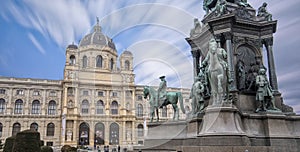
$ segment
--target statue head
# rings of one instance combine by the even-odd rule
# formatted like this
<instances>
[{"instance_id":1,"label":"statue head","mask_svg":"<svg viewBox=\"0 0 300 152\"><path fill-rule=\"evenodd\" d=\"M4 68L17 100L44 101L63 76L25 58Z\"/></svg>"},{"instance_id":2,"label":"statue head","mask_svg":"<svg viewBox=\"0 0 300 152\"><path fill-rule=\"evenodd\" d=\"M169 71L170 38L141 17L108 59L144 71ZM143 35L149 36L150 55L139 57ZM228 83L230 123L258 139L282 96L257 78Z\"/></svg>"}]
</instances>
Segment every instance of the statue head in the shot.
<instances>
[{"instance_id":1,"label":"statue head","mask_svg":"<svg viewBox=\"0 0 300 152\"><path fill-rule=\"evenodd\" d=\"M267 3L265 1L262 6L265 7L267 6Z\"/></svg>"},{"instance_id":2,"label":"statue head","mask_svg":"<svg viewBox=\"0 0 300 152\"><path fill-rule=\"evenodd\" d=\"M209 42L209 51L215 52L217 49L217 43L215 39L216 38L211 38Z\"/></svg>"},{"instance_id":3,"label":"statue head","mask_svg":"<svg viewBox=\"0 0 300 152\"><path fill-rule=\"evenodd\" d=\"M259 73L259 74L264 75L266 74L266 69L264 68L260 68Z\"/></svg>"},{"instance_id":4,"label":"statue head","mask_svg":"<svg viewBox=\"0 0 300 152\"><path fill-rule=\"evenodd\" d=\"M160 76L159 78L162 82L165 78L165 76Z\"/></svg>"}]
</instances>

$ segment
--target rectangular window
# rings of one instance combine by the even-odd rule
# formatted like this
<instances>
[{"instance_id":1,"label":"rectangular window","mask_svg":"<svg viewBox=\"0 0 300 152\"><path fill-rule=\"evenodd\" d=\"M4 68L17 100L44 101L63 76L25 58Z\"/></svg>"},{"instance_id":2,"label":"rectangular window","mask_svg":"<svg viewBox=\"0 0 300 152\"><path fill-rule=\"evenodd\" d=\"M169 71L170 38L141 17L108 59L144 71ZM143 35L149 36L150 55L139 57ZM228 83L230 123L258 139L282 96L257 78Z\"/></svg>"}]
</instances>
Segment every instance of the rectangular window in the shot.
<instances>
[{"instance_id":1,"label":"rectangular window","mask_svg":"<svg viewBox=\"0 0 300 152\"><path fill-rule=\"evenodd\" d=\"M0 99L0 114L3 114L5 111L5 100L4 99Z\"/></svg>"},{"instance_id":2,"label":"rectangular window","mask_svg":"<svg viewBox=\"0 0 300 152\"><path fill-rule=\"evenodd\" d=\"M17 114L22 114L23 104L21 103L16 103L15 105L15 109L14 113Z\"/></svg>"},{"instance_id":3,"label":"rectangular window","mask_svg":"<svg viewBox=\"0 0 300 152\"><path fill-rule=\"evenodd\" d=\"M104 96L104 92L102 91L98 91L98 96Z\"/></svg>"},{"instance_id":4,"label":"rectangular window","mask_svg":"<svg viewBox=\"0 0 300 152\"><path fill-rule=\"evenodd\" d=\"M33 94L33 96L39 96L40 94L40 92L38 91L34 91Z\"/></svg>"},{"instance_id":5,"label":"rectangular window","mask_svg":"<svg viewBox=\"0 0 300 152\"><path fill-rule=\"evenodd\" d=\"M90 93L86 90L84 90L83 93L84 96L88 96L89 94Z\"/></svg>"},{"instance_id":6,"label":"rectangular window","mask_svg":"<svg viewBox=\"0 0 300 152\"><path fill-rule=\"evenodd\" d=\"M18 95L24 95L24 90L17 90L16 93Z\"/></svg>"},{"instance_id":7,"label":"rectangular window","mask_svg":"<svg viewBox=\"0 0 300 152\"><path fill-rule=\"evenodd\" d=\"M39 114L40 112L40 104L39 103L35 103L33 104L32 105L32 114Z\"/></svg>"},{"instance_id":8,"label":"rectangular window","mask_svg":"<svg viewBox=\"0 0 300 152\"><path fill-rule=\"evenodd\" d=\"M104 112L103 108L99 109L96 109L96 114L104 114Z\"/></svg>"},{"instance_id":9,"label":"rectangular window","mask_svg":"<svg viewBox=\"0 0 300 152\"><path fill-rule=\"evenodd\" d=\"M139 101L142 101L143 99L144 98L140 95L137 96L139 97L137 97Z\"/></svg>"},{"instance_id":10,"label":"rectangular window","mask_svg":"<svg viewBox=\"0 0 300 152\"><path fill-rule=\"evenodd\" d=\"M51 97L56 96L57 96L55 91L51 91L49 94L49 96L53 96Z\"/></svg>"},{"instance_id":11,"label":"rectangular window","mask_svg":"<svg viewBox=\"0 0 300 152\"><path fill-rule=\"evenodd\" d=\"M118 95L118 93L116 92L112 92L112 96L115 97L119 96Z\"/></svg>"},{"instance_id":12,"label":"rectangular window","mask_svg":"<svg viewBox=\"0 0 300 152\"><path fill-rule=\"evenodd\" d=\"M138 141L139 146L140 145L143 145L143 141Z\"/></svg>"},{"instance_id":13,"label":"rectangular window","mask_svg":"<svg viewBox=\"0 0 300 152\"><path fill-rule=\"evenodd\" d=\"M50 101L52 103L49 103L48 108L48 115L55 115L56 113L56 104L55 103Z\"/></svg>"},{"instance_id":14,"label":"rectangular window","mask_svg":"<svg viewBox=\"0 0 300 152\"><path fill-rule=\"evenodd\" d=\"M53 142L46 142L46 145L49 146L53 146Z\"/></svg>"},{"instance_id":15,"label":"rectangular window","mask_svg":"<svg viewBox=\"0 0 300 152\"><path fill-rule=\"evenodd\" d=\"M118 109L111 109L111 114L113 115L117 115L118 113Z\"/></svg>"},{"instance_id":16,"label":"rectangular window","mask_svg":"<svg viewBox=\"0 0 300 152\"><path fill-rule=\"evenodd\" d=\"M83 107L82 110L82 114L88 114L89 112L88 111L89 109L85 107Z\"/></svg>"},{"instance_id":17,"label":"rectangular window","mask_svg":"<svg viewBox=\"0 0 300 152\"><path fill-rule=\"evenodd\" d=\"M5 91L7 90L3 89L0 89L0 94L5 94Z\"/></svg>"}]
</instances>

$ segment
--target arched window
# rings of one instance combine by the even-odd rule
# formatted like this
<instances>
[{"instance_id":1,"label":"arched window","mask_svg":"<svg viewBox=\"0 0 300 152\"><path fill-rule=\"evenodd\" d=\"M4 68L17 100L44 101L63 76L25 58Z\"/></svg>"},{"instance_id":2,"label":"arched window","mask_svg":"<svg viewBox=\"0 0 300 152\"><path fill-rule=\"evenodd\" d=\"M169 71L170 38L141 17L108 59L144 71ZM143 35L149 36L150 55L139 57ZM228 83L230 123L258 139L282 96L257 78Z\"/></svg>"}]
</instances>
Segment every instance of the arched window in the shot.
<instances>
[{"instance_id":1,"label":"arched window","mask_svg":"<svg viewBox=\"0 0 300 152\"><path fill-rule=\"evenodd\" d=\"M32 112L30 113L35 114L39 114L40 112L40 102L38 100L34 100L32 103Z\"/></svg>"},{"instance_id":2,"label":"arched window","mask_svg":"<svg viewBox=\"0 0 300 152\"><path fill-rule=\"evenodd\" d=\"M89 112L89 104L88 100L84 100L82 101L82 105L81 109L83 110L81 110L82 114L88 114Z\"/></svg>"},{"instance_id":3,"label":"arched window","mask_svg":"<svg viewBox=\"0 0 300 152\"><path fill-rule=\"evenodd\" d=\"M1 98L0 101L0 113L4 113L5 111L5 100Z\"/></svg>"},{"instance_id":4,"label":"arched window","mask_svg":"<svg viewBox=\"0 0 300 152\"><path fill-rule=\"evenodd\" d=\"M34 131L38 131L38 124L36 123L32 123L30 126L30 130Z\"/></svg>"},{"instance_id":5,"label":"arched window","mask_svg":"<svg viewBox=\"0 0 300 152\"><path fill-rule=\"evenodd\" d=\"M17 114L22 114L23 110L23 101L20 99L19 99L15 101L15 106L14 113Z\"/></svg>"},{"instance_id":6,"label":"arched window","mask_svg":"<svg viewBox=\"0 0 300 152\"><path fill-rule=\"evenodd\" d=\"M52 123L48 123L47 127L46 136L54 136L55 130L55 125Z\"/></svg>"},{"instance_id":7,"label":"arched window","mask_svg":"<svg viewBox=\"0 0 300 152\"><path fill-rule=\"evenodd\" d=\"M125 62L125 70L130 70L130 63L127 59Z\"/></svg>"},{"instance_id":8,"label":"arched window","mask_svg":"<svg viewBox=\"0 0 300 152\"><path fill-rule=\"evenodd\" d=\"M104 145L104 141L105 137L104 139L105 135L104 137L105 133L105 128L103 123L97 123L95 126L95 133L94 137L95 141L95 145Z\"/></svg>"},{"instance_id":9,"label":"arched window","mask_svg":"<svg viewBox=\"0 0 300 152\"><path fill-rule=\"evenodd\" d=\"M88 61L87 56L83 56L82 63L82 67L85 68L87 67L87 61L88 63L87 59Z\"/></svg>"},{"instance_id":10,"label":"arched window","mask_svg":"<svg viewBox=\"0 0 300 152\"><path fill-rule=\"evenodd\" d=\"M111 114L116 115L118 114L118 102L114 101L111 103L110 110L111 108Z\"/></svg>"},{"instance_id":11,"label":"arched window","mask_svg":"<svg viewBox=\"0 0 300 152\"><path fill-rule=\"evenodd\" d=\"M114 61L111 57L110 64L110 69L113 70L114 68Z\"/></svg>"},{"instance_id":12,"label":"arched window","mask_svg":"<svg viewBox=\"0 0 300 152\"><path fill-rule=\"evenodd\" d=\"M118 145L119 143L119 125L116 123L112 123L110 126L110 130L109 143L113 145Z\"/></svg>"},{"instance_id":13,"label":"arched window","mask_svg":"<svg viewBox=\"0 0 300 152\"><path fill-rule=\"evenodd\" d=\"M96 114L104 114L104 104L102 100L98 100L100 101L97 101L96 106Z\"/></svg>"},{"instance_id":14,"label":"arched window","mask_svg":"<svg viewBox=\"0 0 300 152\"><path fill-rule=\"evenodd\" d=\"M17 133L21 131L21 127L20 123L14 123L13 126L12 132L12 136L16 135Z\"/></svg>"},{"instance_id":15,"label":"arched window","mask_svg":"<svg viewBox=\"0 0 300 152\"><path fill-rule=\"evenodd\" d=\"M103 59L101 55L98 55L96 58L96 67L101 68L102 68L102 61Z\"/></svg>"},{"instance_id":16,"label":"arched window","mask_svg":"<svg viewBox=\"0 0 300 152\"><path fill-rule=\"evenodd\" d=\"M162 109L162 117L167 117L167 107L165 105Z\"/></svg>"},{"instance_id":17,"label":"arched window","mask_svg":"<svg viewBox=\"0 0 300 152\"><path fill-rule=\"evenodd\" d=\"M48 105L48 115L55 115L56 113L56 102L52 100L51 100Z\"/></svg>"},{"instance_id":18,"label":"arched window","mask_svg":"<svg viewBox=\"0 0 300 152\"><path fill-rule=\"evenodd\" d=\"M3 127L2 123L0 123L0 137L2 137Z\"/></svg>"},{"instance_id":19,"label":"arched window","mask_svg":"<svg viewBox=\"0 0 300 152\"><path fill-rule=\"evenodd\" d=\"M137 109L137 117L143 117L143 108L142 104L138 104Z\"/></svg>"},{"instance_id":20,"label":"arched window","mask_svg":"<svg viewBox=\"0 0 300 152\"><path fill-rule=\"evenodd\" d=\"M76 63L76 59L74 55L72 55L70 56L70 60L69 64L71 65L75 65Z\"/></svg>"},{"instance_id":21,"label":"arched window","mask_svg":"<svg viewBox=\"0 0 300 152\"><path fill-rule=\"evenodd\" d=\"M79 145L89 145L89 129L90 131L89 126L87 123L84 122L80 124L79 129Z\"/></svg>"},{"instance_id":22,"label":"arched window","mask_svg":"<svg viewBox=\"0 0 300 152\"><path fill-rule=\"evenodd\" d=\"M142 124L139 124L137 128L138 130L138 137L143 137L144 135L144 128Z\"/></svg>"}]
</instances>

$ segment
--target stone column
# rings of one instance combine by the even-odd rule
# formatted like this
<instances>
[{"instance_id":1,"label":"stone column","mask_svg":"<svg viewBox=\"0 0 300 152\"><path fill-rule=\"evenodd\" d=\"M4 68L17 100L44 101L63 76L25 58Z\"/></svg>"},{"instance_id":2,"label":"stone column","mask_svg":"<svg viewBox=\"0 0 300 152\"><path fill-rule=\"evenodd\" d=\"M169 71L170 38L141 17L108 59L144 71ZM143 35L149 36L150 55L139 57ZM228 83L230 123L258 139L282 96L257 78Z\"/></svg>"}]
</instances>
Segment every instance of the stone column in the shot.
<instances>
[{"instance_id":1,"label":"stone column","mask_svg":"<svg viewBox=\"0 0 300 152\"><path fill-rule=\"evenodd\" d=\"M104 133L105 131L104 136L104 141L105 139L104 145L109 145L109 138L111 133L110 130L110 122L105 122L105 129Z\"/></svg>"},{"instance_id":2,"label":"stone column","mask_svg":"<svg viewBox=\"0 0 300 152\"><path fill-rule=\"evenodd\" d=\"M80 108L79 104L80 106L79 102L80 103L79 99L79 95L77 94L81 93L79 91L79 87L77 84L77 87L71 86L76 89L75 90L74 93L75 91L74 100L75 100L74 103L74 114L78 114L76 115L80 114ZM68 102L67 100L66 103Z\"/></svg>"},{"instance_id":3,"label":"stone column","mask_svg":"<svg viewBox=\"0 0 300 152\"><path fill-rule=\"evenodd\" d=\"M122 124L122 128L121 126L122 130L121 128L122 132L122 137L123 143L120 142L119 144L127 145L126 138L126 123L125 122L127 121L123 121ZM119 135L120 135L120 134L119 133Z\"/></svg>"},{"instance_id":4,"label":"stone column","mask_svg":"<svg viewBox=\"0 0 300 152\"><path fill-rule=\"evenodd\" d=\"M232 80L232 81L229 85L229 92L236 91L237 91L236 84L235 70L233 62L233 55L232 38L232 34L228 32L226 33L224 33L225 38L226 42L227 59L228 65L228 80Z\"/></svg>"},{"instance_id":5,"label":"stone column","mask_svg":"<svg viewBox=\"0 0 300 152\"><path fill-rule=\"evenodd\" d=\"M95 125L94 121L91 121L89 128L90 132L89 130L89 141L91 142L88 144L94 146L95 144L95 137L94 139L95 135Z\"/></svg>"},{"instance_id":6,"label":"stone column","mask_svg":"<svg viewBox=\"0 0 300 152\"><path fill-rule=\"evenodd\" d=\"M132 130L131 128L132 136L131 137L133 144L136 144L136 138L137 138L135 134L136 129L135 128L135 123L136 122L132 121Z\"/></svg>"},{"instance_id":7,"label":"stone column","mask_svg":"<svg viewBox=\"0 0 300 152\"><path fill-rule=\"evenodd\" d=\"M79 132L79 126L77 124L77 120L74 120L73 123L73 135L72 133L73 137L73 143L75 140L76 144L79 144L79 136L78 138Z\"/></svg>"},{"instance_id":8,"label":"stone column","mask_svg":"<svg viewBox=\"0 0 300 152\"><path fill-rule=\"evenodd\" d=\"M193 73L194 71L194 77L196 77L200 71L199 70L199 61L200 55L197 49L193 48L191 52L193 57L193 67L194 65L193 69L194 67Z\"/></svg>"},{"instance_id":9,"label":"stone column","mask_svg":"<svg viewBox=\"0 0 300 152\"><path fill-rule=\"evenodd\" d=\"M270 83L271 86L274 91L278 91L278 86L276 73L274 60L273 49L273 37L271 38L269 38L265 40L265 45L267 50L268 64L269 79Z\"/></svg>"}]
</instances>

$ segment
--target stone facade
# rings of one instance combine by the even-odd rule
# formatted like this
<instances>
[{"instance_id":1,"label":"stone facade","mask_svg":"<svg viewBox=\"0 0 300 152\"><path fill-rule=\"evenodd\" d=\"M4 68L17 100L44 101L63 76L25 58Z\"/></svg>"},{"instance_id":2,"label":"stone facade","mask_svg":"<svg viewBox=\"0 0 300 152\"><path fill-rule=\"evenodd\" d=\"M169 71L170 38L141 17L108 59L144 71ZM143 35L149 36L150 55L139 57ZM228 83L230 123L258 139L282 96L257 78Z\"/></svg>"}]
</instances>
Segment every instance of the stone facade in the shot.
<instances>
[{"instance_id":1,"label":"stone facade","mask_svg":"<svg viewBox=\"0 0 300 152\"><path fill-rule=\"evenodd\" d=\"M17 132L28 129L37 129L41 134L41 139L45 141L45 144L52 146L73 145L87 145L91 146L100 145L119 145L123 146L134 145L142 145L147 130L146 123L149 117L149 111L150 107L146 99L143 98L143 90L144 86L135 85L134 79L135 75L133 69L133 56L131 52L125 50L119 57L112 40L101 32L101 28L98 22L94 27L94 31L83 38L78 46L73 44L68 46L66 50L66 61L63 80L28 79L24 78L20 78L0 77L0 139L4 140ZM169 88L169 91L179 91L183 93L184 103L189 110L189 89L175 88ZM173 111L171 105L166 108L168 109L160 110L160 116L161 120L167 120L173 116ZM180 112L180 118L185 120L185 115Z\"/></svg>"}]
</instances>

